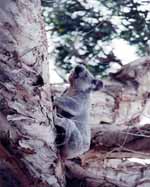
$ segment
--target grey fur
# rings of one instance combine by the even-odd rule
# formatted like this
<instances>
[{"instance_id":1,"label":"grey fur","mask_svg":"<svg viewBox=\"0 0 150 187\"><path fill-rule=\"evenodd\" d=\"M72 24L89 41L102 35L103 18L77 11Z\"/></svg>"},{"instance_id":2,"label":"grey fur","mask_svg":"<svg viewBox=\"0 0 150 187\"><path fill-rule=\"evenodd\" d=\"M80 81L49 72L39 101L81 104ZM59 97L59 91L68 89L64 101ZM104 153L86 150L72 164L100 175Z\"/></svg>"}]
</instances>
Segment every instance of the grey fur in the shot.
<instances>
[{"instance_id":1,"label":"grey fur","mask_svg":"<svg viewBox=\"0 0 150 187\"><path fill-rule=\"evenodd\" d=\"M61 96L56 98L54 102L54 104L56 107L59 115L55 116L55 124L58 126L62 127L65 131L65 141L61 143L63 144L63 145L61 149L61 154L66 158L73 158L78 156L89 150L90 144L91 136L91 132L89 122L90 100L90 94L92 90L96 90L96 88L98 89L102 87L102 82L98 80L94 79L93 75L87 70L85 66L81 65L77 65L72 71L69 77L70 86L69 87ZM63 116L63 112L61 111L63 111L70 116L70 120L69 117Z\"/></svg>"}]
</instances>

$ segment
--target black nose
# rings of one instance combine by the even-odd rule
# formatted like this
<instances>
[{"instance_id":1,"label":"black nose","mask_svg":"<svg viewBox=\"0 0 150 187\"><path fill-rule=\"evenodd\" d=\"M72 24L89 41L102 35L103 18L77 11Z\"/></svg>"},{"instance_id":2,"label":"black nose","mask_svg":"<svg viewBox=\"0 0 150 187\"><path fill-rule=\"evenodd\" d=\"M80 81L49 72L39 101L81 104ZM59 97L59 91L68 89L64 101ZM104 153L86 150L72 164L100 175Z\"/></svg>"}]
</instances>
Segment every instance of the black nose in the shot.
<instances>
[{"instance_id":1,"label":"black nose","mask_svg":"<svg viewBox=\"0 0 150 187\"><path fill-rule=\"evenodd\" d=\"M92 84L94 84L95 85L93 90L97 91L95 90L101 90L99 89L103 88L103 82L99 80L95 79L93 81L92 79Z\"/></svg>"},{"instance_id":2,"label":"black nose","mask_svg":"<svg viewBox=\"0 0 150 187\"><path fill-rule=\"evenodd\" d=\"M99 89L102 88L103 88L103 82L102 81L98 81L97 85Z\"/></svg>"},{"instance_id":3,"label":"black nose","mask_svg":"<svg viewBox=\"0 0 150 187\"><path fill-rule=\"evenodd\" d=\"M82 72L84 70L82 66L76 66L75 71L76 74L78 74Z\"/></svg>"}]
</instances>

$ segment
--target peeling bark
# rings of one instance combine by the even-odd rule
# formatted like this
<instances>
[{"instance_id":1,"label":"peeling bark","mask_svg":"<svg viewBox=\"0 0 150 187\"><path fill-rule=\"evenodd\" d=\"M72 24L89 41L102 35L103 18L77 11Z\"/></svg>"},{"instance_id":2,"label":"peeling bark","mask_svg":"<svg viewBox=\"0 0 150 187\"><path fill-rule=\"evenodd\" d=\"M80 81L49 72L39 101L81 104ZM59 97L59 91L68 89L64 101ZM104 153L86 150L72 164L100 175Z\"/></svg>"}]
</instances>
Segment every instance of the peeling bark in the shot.
<instances>
[{"instance_id":1,"label":"peeling bark","mask_svg":"<svg viewBox=\"0 0 150 187\"><path fill-rule=\"evenodd\" d=\"M137 151L146 152L150 152L150 124L147 124L139 128L133 127L123 130L111 130L107 131L104 129L97 129L99 128L93 130L93 134L91 147L92 147L95 149L110 151L115 148L125 149L129 149Z\"/></svg>"},{"instance_id":2,"label":"peeling bark","mask_svg":"<svg viewBox=\"0 0 150 187\"><path fill-rule=\"evenodd\" d=\"M2 145L0 143L0 186L6 187L31 186L56 186L54 187L64 186L64 182L63 171L59 160L57 156L57 151L54 142L55 136L52 118L52 110L50 98L49 76L49 72L47 56L47 44L43 21L41 15L41 11L40 0L26 1L21 0L17 1L10 0L0 1L0 113L0 138ZM9 145L3 141L8 139ZM11 171L5 177L7 170ZM7 184L7 179L11 181Z\"/></svg>"},{"instance_id":3,"label":"peeling bark","mask_svg":"<svg viewBox=\"0 0 150 187\"><path fill-rule=\"evenodd\" d=\"M149 95L150 91L150 70L149 72L150 66L150 58L146 57L130 63L122 67L120 71L116 73L111 75L105 82L105 88L102 92L98 92L94 95L92 103L91 118L91 123L92 127L104 126L109 128L109 124L114 126L112 127L116 129L121 129L125 128L129 125L136 125L138 126L143 124L143 119L146 115L149 119L150 115L148 109L150 105ZM135 82L137 83L135 87Z\"/></svg>"}]
</instances>

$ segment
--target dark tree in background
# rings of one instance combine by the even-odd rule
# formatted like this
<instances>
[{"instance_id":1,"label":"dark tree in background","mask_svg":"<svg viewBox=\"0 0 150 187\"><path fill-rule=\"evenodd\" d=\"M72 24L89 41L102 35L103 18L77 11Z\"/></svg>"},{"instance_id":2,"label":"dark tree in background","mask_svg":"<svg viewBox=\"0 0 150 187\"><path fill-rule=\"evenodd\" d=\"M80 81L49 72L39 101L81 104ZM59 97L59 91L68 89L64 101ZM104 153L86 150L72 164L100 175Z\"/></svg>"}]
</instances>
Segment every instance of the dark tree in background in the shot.
<instances>
[{"instance_id":1,"label":"dark tree in background","mask_svg":"<svg viewBox=\"0 0 150 187\"><path fill-rule=\"evenodd\" d=\"M148 1L126 0L107 0L109 1L101 0L57 0L53 1L47 0L43 0L44 12L46 22L49 27L49 32L56 41L56 65L59 67L64 69L68 72L71 68L74 62L80 63L85 63L89 68L95 75L106 75L106 70L110 67L110 63L117 63L121 65L121 60L116 57L111 47L111 43L113 39L117 38L121 38L127 41L132 45L137 46L137 52L141 55L147 52L147 41L149 40L150 20L150 14L148 11Z\"/></svg>"}]
</instances>

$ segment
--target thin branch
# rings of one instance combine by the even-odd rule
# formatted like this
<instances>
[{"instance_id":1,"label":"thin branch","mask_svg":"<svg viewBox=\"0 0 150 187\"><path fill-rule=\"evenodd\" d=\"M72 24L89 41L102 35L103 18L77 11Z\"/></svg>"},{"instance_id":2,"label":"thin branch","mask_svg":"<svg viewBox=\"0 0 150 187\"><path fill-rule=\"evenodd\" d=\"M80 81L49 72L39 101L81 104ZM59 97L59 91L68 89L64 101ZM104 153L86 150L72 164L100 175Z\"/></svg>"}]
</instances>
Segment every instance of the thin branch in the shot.
<instances>
[{"instance_id":1,"label":"thin branch","mask_svg":"<svg viewBox=\"0 0 150 187\"><path fill-rule=\"evenodd\" d=\"M54 70L57 74L63 81L64 83L68 83L68 82L64 76L60 73L59 72L56 67L55 69L54 67Z\"/></svg>"}]
</instances>

